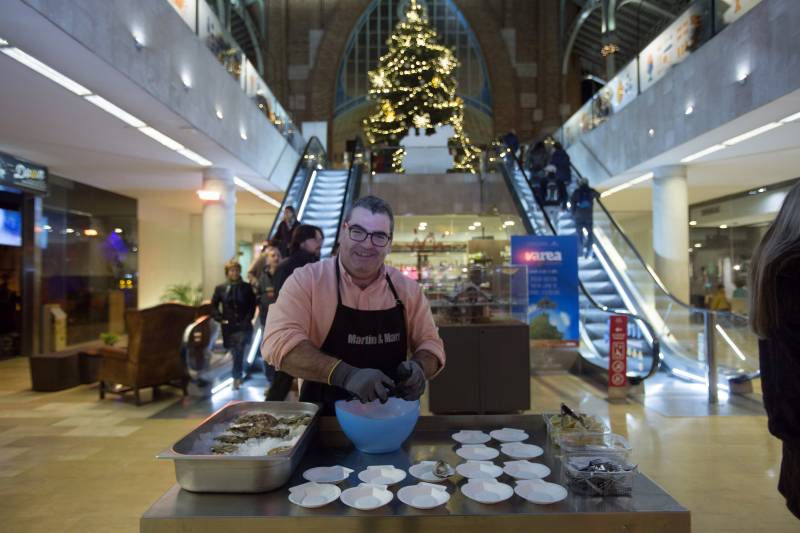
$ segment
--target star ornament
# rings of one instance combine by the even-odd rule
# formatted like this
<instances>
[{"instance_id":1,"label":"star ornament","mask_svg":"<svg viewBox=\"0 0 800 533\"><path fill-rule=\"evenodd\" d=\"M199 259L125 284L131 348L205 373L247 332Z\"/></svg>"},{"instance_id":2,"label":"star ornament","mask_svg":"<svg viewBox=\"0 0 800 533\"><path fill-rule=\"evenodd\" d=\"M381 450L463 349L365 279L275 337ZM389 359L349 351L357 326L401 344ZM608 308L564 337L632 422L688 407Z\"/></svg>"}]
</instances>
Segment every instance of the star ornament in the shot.
<instances>
[{"instance_id":1,"label":"star ornament","mask_svg":"<svg viewBox=\"0 0 800 533\"><path fill-rule=\"evenodd\" d=\"M417 128L428 128L430 125L430 115L426 113L422 115L415 115L412 119L413 124Z\"/></svg>"}]
</instances>

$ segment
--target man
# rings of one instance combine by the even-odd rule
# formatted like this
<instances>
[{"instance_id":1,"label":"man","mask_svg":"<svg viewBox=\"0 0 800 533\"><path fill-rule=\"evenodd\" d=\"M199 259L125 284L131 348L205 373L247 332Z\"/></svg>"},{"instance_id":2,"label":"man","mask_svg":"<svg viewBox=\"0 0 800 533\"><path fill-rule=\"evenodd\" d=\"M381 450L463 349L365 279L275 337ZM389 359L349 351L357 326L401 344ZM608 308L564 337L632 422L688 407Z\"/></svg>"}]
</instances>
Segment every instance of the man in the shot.
<instances>
[{"instance_id":1,"label":"man","mask_svg":"<svg viewBox=\"0 0 800 533\"><path fill-rule=\"evenodd\" d=\"M244 353L252 334L252 321L255 311L256 299L252 286L241 278L241 267L236 259L231 259L225 266L226 283L221 284L216 287L212 298L212 317L222 324L223 343L226 349L230 349L233 355L233 364L232 377L234 378L233 389L238 390L242 381Z\"/></svg>"},{"instance_id":2,"label":"man","mask_svg":"<svg viewBox=\"0 0 800 533\"><path fill-rule=\"evenodd\" d=\"M273 238L273 244L278 247L283 257L287 257L290 253L289 248L294 230L298 227L299 223L296 218L294 207L290 205L285 207L283 215L283 219L280 223Z\"/></svg>"},{"instance_id":3,"label":"man","mask_svg":"<svg viewBox=\"0 0 800 533\"><path fill-rule=\"evenodd\" d=\"M390 252L394 221L391 207L381 198L367 196L356 201L346 215L340 233L338 256L300 268L286 281L268 315L262 354L277 368L304 381L300 395L300 400L323 403L323 414L333 414L334 401L355 396L363 402L379 399L385 402L391 393L407 400L417 400L424 391L426 381L434 377L446 364L443 344L437 333L429 305L419 285L396 269L384 265L385 256Z\"/></svg>"},{"instance_id":4,"label":"man","mask_svg":"<svg viewBox=\"0 0 800 533\"><path fill-rule=\"evenodd\" d=\"M570 157L559 142L555 142L552 154L551 155L550 164L555 167L555 177L558 190L559 200L561 204L562 210L566 210L567 198L567 188L572 178Z\"/></svg>"},{"instance_id":5,"label":"man","mask_svg":"<svg viewBox=\"0 0 800 533\"><path fill-rule=\"evenodd\" d=\"M580 239L583 254L586 258L590 257L592 253L593 237L593 203L598 193L589 186L588 180L580 179L578 187L574 190L570 199L570 207L576 227L576 231Z\"/></svg>"},{"instance_id":6,"label":"man","mask_svg":"<svg viewBox=\"0 0 800 533\"><path fill-rule=\"evenodd\" d=\"M511 129L502 137L502 141L511 151L512 155L516 156L519 149L519 140L515 130Z\"/></svg>"}]
</instances>

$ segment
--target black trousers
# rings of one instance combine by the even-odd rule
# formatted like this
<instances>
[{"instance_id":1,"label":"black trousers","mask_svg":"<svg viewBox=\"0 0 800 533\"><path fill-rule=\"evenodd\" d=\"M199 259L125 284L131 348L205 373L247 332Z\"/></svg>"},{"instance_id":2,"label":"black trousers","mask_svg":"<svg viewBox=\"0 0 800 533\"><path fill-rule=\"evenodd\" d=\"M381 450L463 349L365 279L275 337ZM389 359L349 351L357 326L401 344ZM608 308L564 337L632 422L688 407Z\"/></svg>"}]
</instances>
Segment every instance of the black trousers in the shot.
<instances>
[{"instance_id":1,"label":"black trousers","mask_svg":"<svg viewBox=\"0 0 800 533\"><path fill-rule=\"evenodd\" d=\"M266 401L285 401L288 394L291 388L293 379L295 379L290 375L281 371L275 371L274 378L266 396Z\"/></svg>"}]
</instances>

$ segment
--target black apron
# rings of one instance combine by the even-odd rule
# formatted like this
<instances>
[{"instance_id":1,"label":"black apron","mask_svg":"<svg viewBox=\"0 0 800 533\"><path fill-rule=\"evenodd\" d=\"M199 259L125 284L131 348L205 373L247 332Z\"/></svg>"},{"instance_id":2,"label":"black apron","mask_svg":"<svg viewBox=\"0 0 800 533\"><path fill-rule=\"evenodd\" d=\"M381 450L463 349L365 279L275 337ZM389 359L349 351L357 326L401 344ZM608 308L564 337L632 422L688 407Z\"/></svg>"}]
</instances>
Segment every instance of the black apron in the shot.
<instances>
[{"instance_id":1,"label":"black apron","mask_svg":"<svg viewBox=\"0 0 800 533\"><path fill-rule=\"evenodd\" d=\"M357 368L372 368L380 370L396 382L397 378L397 367L407 359L407 334L404 307L387 272L386 281L397 303L394 308L374 311L354 309L343 305L339 288L340 282L339 262L337 258L335 266L337 286L337 307L333 322L325 340L320 349L324 353L337 358ZM334 403L340 399L349 399L352 395L341 388L317 382L304 381L300 395L300 401L314 402L323 404L322 414L328 416L335 414Z\"/></svg>"}]
</instances>

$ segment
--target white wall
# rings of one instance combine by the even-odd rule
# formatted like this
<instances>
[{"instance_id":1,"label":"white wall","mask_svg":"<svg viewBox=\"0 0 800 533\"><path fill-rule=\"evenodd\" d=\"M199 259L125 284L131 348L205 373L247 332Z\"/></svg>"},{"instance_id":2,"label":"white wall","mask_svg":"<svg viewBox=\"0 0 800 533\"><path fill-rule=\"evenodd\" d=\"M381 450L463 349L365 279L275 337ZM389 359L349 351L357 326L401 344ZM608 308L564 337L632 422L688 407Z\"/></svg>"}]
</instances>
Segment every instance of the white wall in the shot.
<instances>
[{"instance_id":1,"label":"white wall","mask_svg":"<svg viewBox=\"0 0 800 533\"><path fill-rule=\"evenodd\" d=\"M151 199L139 198L138 203L139 266L139 307L144 308L157 305L164 290L171 284L184 283L199 285L202 281L202 228L200 215L173 209L169 209ZM224 277L220 272L220 283Z\"/></svg>"}]
</instances>

